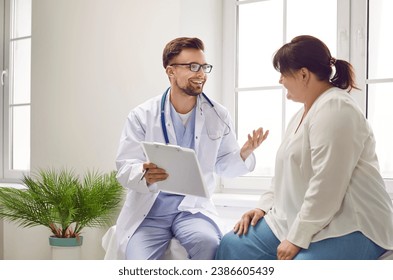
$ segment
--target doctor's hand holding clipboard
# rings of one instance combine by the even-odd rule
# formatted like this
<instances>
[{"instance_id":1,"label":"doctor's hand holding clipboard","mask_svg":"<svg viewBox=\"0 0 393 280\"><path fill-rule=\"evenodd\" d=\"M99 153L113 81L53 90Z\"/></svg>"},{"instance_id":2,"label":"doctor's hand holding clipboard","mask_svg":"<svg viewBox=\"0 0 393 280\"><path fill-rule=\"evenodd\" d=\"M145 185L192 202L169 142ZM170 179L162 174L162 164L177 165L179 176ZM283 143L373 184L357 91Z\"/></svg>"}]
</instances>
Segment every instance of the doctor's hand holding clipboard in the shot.
<instances>
[{"instance_id":1,"label":"doctor's hand holding clipboard","mask_svg":"<svg viewBox=\"0 0 393 280\"><path fill-rule=\"evenodd\" d=\"M240 151L241 158L245 161L250 154L252 154L255 149L259 147L262 143L268 136L269 130L264 132L262 128L253 131L251 135L250 133L247 140L243 146ZM147 186L155 183L166 180L169 175L164 169L152 162L144 162L143 165L143 174L140 180L146 179ZM181 164L181 162L178 163Z\"/></svg>"},{"instance_id":2,"label":"doctor's hand holding clipboard","mask_svg":"<svg viewBox=\"0 0 393 280\"><path fill-rule=\"evenodd\" d=\"M170 175L168 174L167 174L165 170L159 167L155 164L150 162L147 162L143 163L143 174L140 180L141 180L145 179L148 186L154 183L165 180Z\"/></svg>"}]
</instances>

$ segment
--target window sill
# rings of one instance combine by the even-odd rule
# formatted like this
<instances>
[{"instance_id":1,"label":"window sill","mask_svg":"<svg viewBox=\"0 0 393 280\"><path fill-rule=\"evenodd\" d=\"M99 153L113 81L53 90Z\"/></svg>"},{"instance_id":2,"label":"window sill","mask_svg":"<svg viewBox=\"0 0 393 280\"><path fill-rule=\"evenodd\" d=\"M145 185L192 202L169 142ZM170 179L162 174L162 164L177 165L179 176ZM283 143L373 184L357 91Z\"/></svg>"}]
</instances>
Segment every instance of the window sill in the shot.
<instances>
[{"instance_id":1,"label":"window sill","mask_svg":"<svg viewBox=\"0 0 393 280\"><path fill-rule=\"evenodd\" d=\"M19 189L26 189L26 186L22 184L18 183L1 183L0 181L0 187L7 187Z\"/></svg>"},{"instance_id":2,"label":"window sill","mask_svg":"<svg viewBox=\"0 0 393 280\"><path fill-rule=\"evenodd\" d=\"M251 208L255 207L261 195L257 194L243 194L221 193L214 193L212 197L213 202L216 206L225 207L240 207Z\"/></svg>"}]
</instances>

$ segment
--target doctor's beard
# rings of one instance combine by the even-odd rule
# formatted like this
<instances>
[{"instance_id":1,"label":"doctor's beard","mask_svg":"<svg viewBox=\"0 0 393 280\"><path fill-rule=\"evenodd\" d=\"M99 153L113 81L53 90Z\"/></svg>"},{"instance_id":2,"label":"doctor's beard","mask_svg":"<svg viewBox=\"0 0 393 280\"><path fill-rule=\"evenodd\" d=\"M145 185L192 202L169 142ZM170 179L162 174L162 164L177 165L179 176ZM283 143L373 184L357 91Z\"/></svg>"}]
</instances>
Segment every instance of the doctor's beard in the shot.
<instances>
[{"instance_id":1,"label":"doctor's beard","mask_svg":"<svg viewBox=\"0 0 393 280\"><path fill-rule=\"evenodd\" d=\"M190 96L197 96L201 94L203 90L204 83L198 86L195 86L197 85L190 82L184 87L178 86L180 85L176 83L176 86L180 89L186 94Z\"/></svg>"}]
</instances>

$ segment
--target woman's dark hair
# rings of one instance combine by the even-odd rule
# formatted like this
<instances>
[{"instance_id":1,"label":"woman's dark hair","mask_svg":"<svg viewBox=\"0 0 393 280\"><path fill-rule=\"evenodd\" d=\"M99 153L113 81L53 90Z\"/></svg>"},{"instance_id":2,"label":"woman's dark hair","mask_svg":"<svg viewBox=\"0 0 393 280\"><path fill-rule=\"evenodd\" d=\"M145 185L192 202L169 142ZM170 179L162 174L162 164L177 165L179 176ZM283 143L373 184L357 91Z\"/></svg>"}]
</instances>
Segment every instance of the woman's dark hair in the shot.
<instances>
[{"instance_id":1,"label":"woman's dark hair","mask_svg":"<svg viewBox=\"0 0 393 280\"><path fill-rule=\"evenodd\" d=\"M176 56L179 55L182 50L188 48L194 49L198 49L202 51L204 51L204 45L202 41L198 38L180 37L169 42L165 47L163 51L163 65L165 69L168 65L169 65L171 60Z\"/></svg>"},{"instance_id":2,"label":"woman's dark hair","mask_svg":"<svg viewBox=\"0 0 393 280\"><path fill-rule=\"evenodd\" d=\"M297 36L288 43L282 46L275 54L273 60L273 65L276 70L285 75L289 75L304 67L316 75L320 81L328 81L334 86L342 89L346 89L349 93L353 88L358 89L355 84L354 72L352 66L349 62L332 57L328 48L322 41L312 36L306 35ZM336 68L332 78L333 66Z\"/></svg>"}]
</instances>

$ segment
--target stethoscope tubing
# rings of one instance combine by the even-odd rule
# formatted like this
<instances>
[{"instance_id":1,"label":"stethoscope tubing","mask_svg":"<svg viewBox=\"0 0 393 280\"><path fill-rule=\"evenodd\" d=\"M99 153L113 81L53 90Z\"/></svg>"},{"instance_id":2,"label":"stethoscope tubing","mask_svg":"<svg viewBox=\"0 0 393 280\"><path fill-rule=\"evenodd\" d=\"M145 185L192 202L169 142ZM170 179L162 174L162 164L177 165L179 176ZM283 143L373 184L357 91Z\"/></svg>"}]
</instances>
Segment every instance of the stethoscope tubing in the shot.
<instances>
[{"instance_id":1,"label":"stethoscope tubing","mask_svg":"<svg viewBox=\"0 0 393 280\"><path fill-rule=\"evenodd\" d=\"M169 139L166 127L165 110L165 104L168 92L169 92L170 88L169 86L168 88L164 93L162 96L161 101L161 122L162 130L166 145L167 144L169 144ZM207 101L211 106L213 109L214 107L214 105L210 99L202 92L202 95Z\"/></svg>"}]
</instances>

